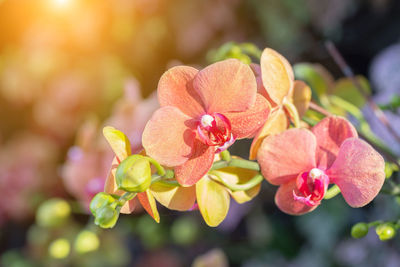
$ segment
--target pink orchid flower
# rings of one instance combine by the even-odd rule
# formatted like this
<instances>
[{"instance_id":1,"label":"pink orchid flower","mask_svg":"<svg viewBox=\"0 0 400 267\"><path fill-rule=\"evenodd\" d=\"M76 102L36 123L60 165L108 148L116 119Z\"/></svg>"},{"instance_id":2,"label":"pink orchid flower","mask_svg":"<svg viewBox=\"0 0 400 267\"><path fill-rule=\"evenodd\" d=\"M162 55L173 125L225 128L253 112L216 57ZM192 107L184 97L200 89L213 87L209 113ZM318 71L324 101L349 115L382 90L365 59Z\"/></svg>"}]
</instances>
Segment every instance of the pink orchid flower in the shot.
<instances>
[{"instance_id":1,"label":"pink orchid flower","mask_svg":"<svg viewBox=\"0 0 400 267\"><path fill-rule=\"evenodd\" d=\"M172 68L162 75L158 85L158 97L161 108L157 110L147 124L143 133L142 142L147 154L163 165L175 168L175 177L182 186L190 186L194 184L209 171L212 165L215 154L229 147L235 140L250 137L264 124L268 117L270 108L266 99L257 92L257 86L254 74L249 66L235 59L229 59L211 65L200 71L194 68L186 66L179 66Z\"/></svg>"},{"instance_id":2,"label":"pink orchid flower","mask_svg":"<svg viewBox=\"0 0 400 267\"><path fill-rule=\"evenodd\" d=\"M304 129L290 129L280 134L267 137L263 142L257 156L263 176L272 184L280 186L275 196L275 201L277 205L283 212L294 215L300 215L314 210L321 202L324 197L330 183L334 183L339 187L346 202L353 207L362 207L374 199L379 192L385 180L384 161L380 154L364 141L358 138L355 128L344 118L333 116L324 119L314 126L311 131Z\"/></svg>"}]
</instances>

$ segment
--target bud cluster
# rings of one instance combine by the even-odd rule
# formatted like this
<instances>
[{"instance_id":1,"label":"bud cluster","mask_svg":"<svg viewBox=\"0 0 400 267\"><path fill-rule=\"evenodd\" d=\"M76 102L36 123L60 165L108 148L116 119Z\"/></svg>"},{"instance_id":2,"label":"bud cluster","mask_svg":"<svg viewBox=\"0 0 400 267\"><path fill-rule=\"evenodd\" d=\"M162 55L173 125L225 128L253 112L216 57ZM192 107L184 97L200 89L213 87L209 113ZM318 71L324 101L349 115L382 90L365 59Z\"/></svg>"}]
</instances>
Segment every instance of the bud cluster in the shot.
<instances>
[{"instance_id":1,"label":"bud cluster","mask_svg":"<svg viewBox=\"0 0 400 267\"><path fill-rule=\"evenodd\" d=\"M116 179L115 179L118 189L126 192L122 197L116 196L103 192L98 193L92 200L90 204L90 209L95 218L95 224L103 228L113 228L119 217L121 207L129 200L133 198L138 193L144 192L150 187L152 179L151 167L150 163L151 159L141 155L131 155L122 161L117 167L115 175Z\"/></svg>"}]
</instances>

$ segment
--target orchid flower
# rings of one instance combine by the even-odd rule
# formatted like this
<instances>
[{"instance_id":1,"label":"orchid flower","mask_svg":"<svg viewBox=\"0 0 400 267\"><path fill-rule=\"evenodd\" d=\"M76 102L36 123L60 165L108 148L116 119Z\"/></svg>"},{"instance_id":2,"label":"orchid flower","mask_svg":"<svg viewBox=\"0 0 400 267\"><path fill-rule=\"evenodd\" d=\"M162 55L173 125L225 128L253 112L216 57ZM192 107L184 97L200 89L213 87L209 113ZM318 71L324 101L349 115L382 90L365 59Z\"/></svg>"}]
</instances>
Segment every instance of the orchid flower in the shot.
<instances>
[{"instance_id":1,"label":"orchid flower","mask_svg":"<svg viewBox=\"0 0 400 267\"><path fill-rule=\"evenodd\" d=\"M163 74L158 85L158 97L161 108L156 111L146 126L142 138L143 146L147 154L164 166L174 167L176 180L183 186L192 186L204 176L211 168L215 154L228 148L235 140L254 136L255 132L264 124L268 117L270 108L266 99L261 95L257 93L257 86L255 77L249 66L235 59L229 59L211 65L200 71L194 68L186 66L179 66L172 68Z\"/></svg>"},{"instance_id":2,"label":"orchid flower","mask_svg":"<svg viewBox=\"0 0 400 267\"><path fill-rule=\"evenodd\" d=\"M260 65L251 63L251 67L256 77L258 92L268 100L272 108L271 113L267 121L255 136L250 149L250 159L255 159L262 141L266 136L279 133L287 129L289 125L290 118L295 119L301 118L305 113L308 108L309 103L311 99L311 91L310 87L301 81L294 80L294 75L293 70L289 62L280 54L274 50L267 48L261 54Z\"/></svg>"},{"instance_id":3,"label":"orchid flower","mask_svg":"<svg viewBox=\"0 0 400 267\"><path fill-rule=\"evenodd\" d=\"M357 137L357 133L354 127L344 118L333 116L322 120L310 130L304 129L291 129L277 135L269 136L265 138L258 152L257 158L260 165L262 173L266 180L272 184L280 186L275 196L275 201L277 205L283 212L294 215L300 215L314 210L321 202L327 191L329 184L333 183L339 187L346 202L353 207L362 207L374 199L379 192L385 180L385 166L383 157L367 143Z\"/></svg>"}]
</instances>

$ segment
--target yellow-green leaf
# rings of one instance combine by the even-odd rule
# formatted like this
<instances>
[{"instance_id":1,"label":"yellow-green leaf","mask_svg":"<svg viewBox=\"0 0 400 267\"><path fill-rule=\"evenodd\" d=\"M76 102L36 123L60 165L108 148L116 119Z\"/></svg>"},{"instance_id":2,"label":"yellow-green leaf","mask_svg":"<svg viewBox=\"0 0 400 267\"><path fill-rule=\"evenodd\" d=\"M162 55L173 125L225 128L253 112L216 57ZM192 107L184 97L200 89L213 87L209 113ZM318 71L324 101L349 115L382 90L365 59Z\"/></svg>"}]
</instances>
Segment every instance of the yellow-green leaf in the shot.
<instances>
[{"instance_id":1,"label":"yellow-green leaf","mask_svg":"<svg viewBox=\"0 0 400 267\"><path fill-rule=\"evenodd\" d=\"M198 206L201 213L205 221L209 226L214 227L218 226L225 218L228 212L230 203L230 197L228 192L225 187L218 183L214 181L207 175L201 179L197 182L196 187L196 194Z\"/></svg>"},{"instance_id":2,"label":"yellow-green leaf","mask_svg":"<svg viewBox=\"0 0 400 267\"><path fill-rule=\"evenodd\" d=\"M318 99L321 95L329 93L330 90L333 86L334 80L332 76L325 68L320 65L316 64L304 63L298 63L293 66L296 79L302 80L306 82L311 88L314 94L314 98Z\"/></svg>"},{"instance_id":3,"label":"yellow-green leaf","mask_svg":"<svg viewBox=\"0 0 400 267\"><path fill-rule=\"evenodd\" d=\"M333 94L349 102L350 102L359 108L363 107L365 105L366 101L365 97L363 95L359 90L349 78L342 78L337 81L333 90ZM368 95L371 93L371 89L368 81L365 77L361 76L357 76L356 78L360 84L363 89L365 94Z\"/></svg>"}]
</instances>

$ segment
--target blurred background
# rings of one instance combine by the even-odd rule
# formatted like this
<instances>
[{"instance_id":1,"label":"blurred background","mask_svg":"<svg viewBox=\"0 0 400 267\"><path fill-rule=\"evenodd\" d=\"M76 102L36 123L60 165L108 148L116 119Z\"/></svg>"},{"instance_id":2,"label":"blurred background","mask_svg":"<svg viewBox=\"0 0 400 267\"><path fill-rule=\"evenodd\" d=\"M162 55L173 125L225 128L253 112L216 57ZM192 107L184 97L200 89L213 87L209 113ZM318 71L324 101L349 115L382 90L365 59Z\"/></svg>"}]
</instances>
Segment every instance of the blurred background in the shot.
<instances>
[{"instance_id":1,"label":"blurred background","mask_svg":"<svg viewBox=\"0 0 400 267\"><path fill-rule=\"evenodd\" d=\"M125 132L131 140L135 149L140 149L141 134L146 122L158 105L154 93L160 76L169 67L179 64L203 66L209 63L212 51L226 42L252 42L260 48L272 47L287 57L291 63L305 62L320 63L337 79L343 76L323 45L326 40L333 41L357 74L362 74L370 80L375 101L383 105L393 102L400 93L400 1L396 0L150 0L0 0L0 266L191 266L378 266L399 266L400 259L398 238L383 244L373 232L359 241L350 237L351 226L356 222L380 219L392 220L399 216L399 205L394 197L380 196L373 203L362 209L350 209L340 196L325 202L315 212L299 217L288 216L279 211L273 202L275 188L265 185L258 197L249 203L240 205L233 202L226 221L216 229L206 226L198 211L179 213L160 208L161 223L157 224L148 216L138 211L131 215L122 217L114 230L102 230L94 225L87 208L92 196L102 189L113 155L100 134L103 125L111 125ZM375 133L400 154L400 145L371 117L370 124ZM244 157L248 155L249 142L243 141L232 147L233 151ZM400 130L400 115L398 107L387 114L392 123Z\"/></svg>"}]
</instances>

